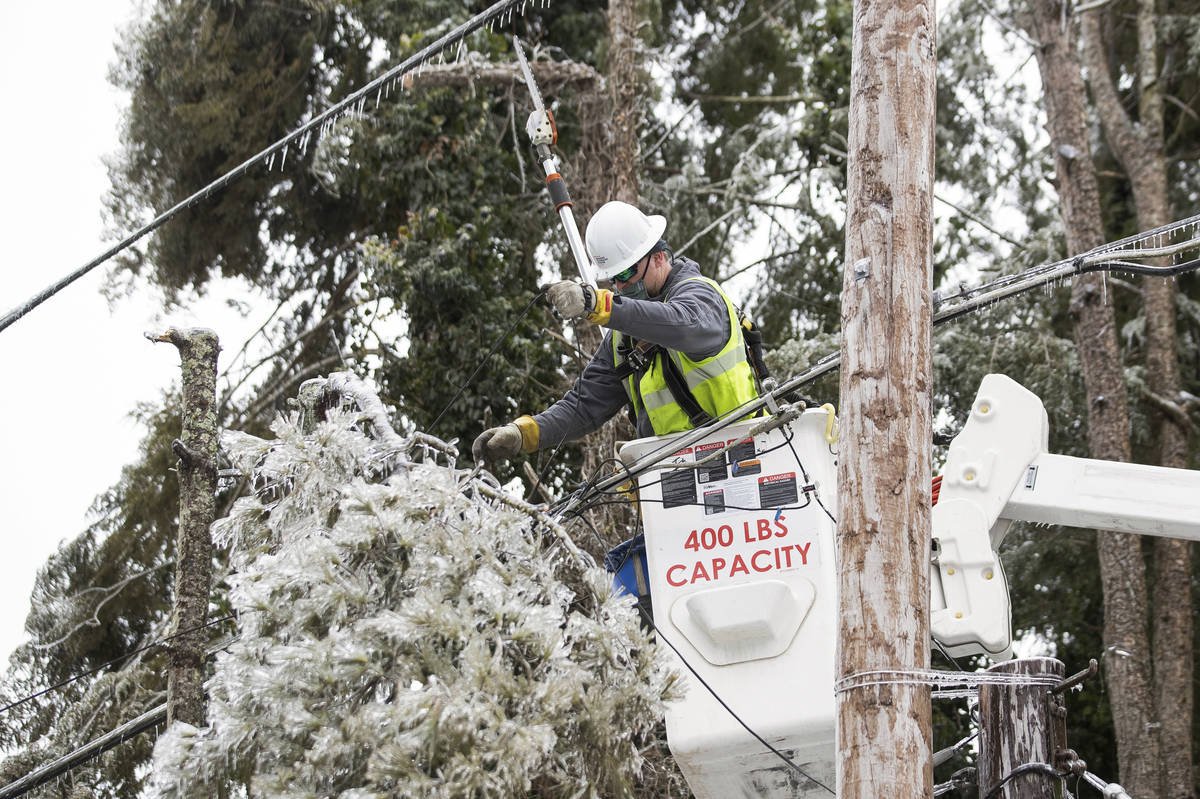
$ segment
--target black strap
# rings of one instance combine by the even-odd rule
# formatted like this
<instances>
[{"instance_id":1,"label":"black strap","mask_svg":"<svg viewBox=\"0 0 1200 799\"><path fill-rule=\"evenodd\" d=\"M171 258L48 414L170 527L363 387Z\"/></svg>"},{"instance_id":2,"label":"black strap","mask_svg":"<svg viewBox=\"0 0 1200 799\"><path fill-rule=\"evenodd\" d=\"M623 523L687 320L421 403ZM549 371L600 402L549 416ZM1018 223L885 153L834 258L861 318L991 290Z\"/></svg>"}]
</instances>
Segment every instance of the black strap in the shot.
<instances>
[{"instance_id":1,"label":"black strap","mask_svg":"<svg viewBox=\"0 0 1200 799\"><path fill-rule=\"evenodd\" d=\"M760 383L771 375L765 362L763 352L763 339L761 331L747 316L741 314L741 329L751 365Z\"/></svg>"},{"instance_id":2,"label":"black strap","mask_svg":"<svg viewBox=\"0 0 1200 799\"><path fill-rule=\"evenodd\" d=\"M622 363L616 367L616 374L619 379L623 380L636 373L640 376L651 364L654 356L661 347L646 341L636 341L624 335L618 345L618 354L622 359Z\"/></svg>"},{"instance_id":3,"label":"black strap","mask_svg":"<svg viewBox=\"0 0 1200 799\"><path fill-rule=\"evenodd\" d=\"M687 415L693 427L700 427L711 422L715 418L706 412L700 405L693 394L687 386L683 376L674 360L665 351L660 354L663 367L664 380L674 400Z\"/></svg>"},{"instance_id":4,"label":"black strap","mask_svg":"<svg viewBox=\"0 0 1200 799\"><path fill-rule=\"evenodd\" d=\"M694 428L711 422L715 418L705 411L687 386L684 378L677 365L663 347L640 340L634 345L629 337L624 337L618 345L618 354L624 359L616 372L621 381L634 375L633 385L638 400L644 408L645 403L640 391L640 381L642 376L651 365L656 357L660 357L663 368L664 381L674 400L686 414ZM634 417L633 404L629 403L630 416ZM636 429L636 418L632 419Z\"/></svg>"}]
</instances>

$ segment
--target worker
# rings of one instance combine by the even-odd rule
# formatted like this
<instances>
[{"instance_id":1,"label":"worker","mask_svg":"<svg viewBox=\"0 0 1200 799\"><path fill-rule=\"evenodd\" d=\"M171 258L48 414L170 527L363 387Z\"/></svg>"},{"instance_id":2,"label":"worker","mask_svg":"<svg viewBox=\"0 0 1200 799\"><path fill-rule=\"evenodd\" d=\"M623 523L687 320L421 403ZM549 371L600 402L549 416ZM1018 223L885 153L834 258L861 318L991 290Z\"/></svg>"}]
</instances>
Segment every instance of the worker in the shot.
<instances>
[{"instance_id":1,"label":"worker","mask_svg":"<svg viewBox=\"0 0 1200 799\"><path fill-rule=\"evenodd\" d=\"M639 437L657 436L689 430L759 396L736 308L716 282L702 275L696 262L674 255L664 238L666 219L659 215L648 216L630 204L614 200L600 207L586 228L586 247L597 276L611 284L611 290L570 281L554 283L547 295L556 312L568 319L581 319L610 329L581 376L563 398L536 416L524 415L507 424L486 430L475 440L472 451L476 460L496 461L575 440L597 429L627 406Z\"/></svg>"}]
</instances>

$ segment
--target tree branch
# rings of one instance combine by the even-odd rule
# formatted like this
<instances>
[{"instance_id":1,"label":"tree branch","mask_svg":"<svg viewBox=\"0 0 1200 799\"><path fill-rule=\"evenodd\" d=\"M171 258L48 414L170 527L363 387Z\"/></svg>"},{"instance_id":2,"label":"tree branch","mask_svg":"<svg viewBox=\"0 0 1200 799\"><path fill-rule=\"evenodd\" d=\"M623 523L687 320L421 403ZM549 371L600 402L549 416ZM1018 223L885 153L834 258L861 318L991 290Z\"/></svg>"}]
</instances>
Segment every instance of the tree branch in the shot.
<instances>
[{"instance_id":1,"label":"tree branch","mask_svg":"<svg viewBox=\"0 0 1200 799\"><path fill-rule=\"evenodd\" d=\"M1141 395L1172 421L1178 428L1199 432L1184 409L1179 404L1157 394L1152 391L1147 387L1143 386L1141 390Z\"/></svg>"},{"instance_id":2,"label":"tree branch","mask_svg":"<svg viewBox=\"0 0 1200 799\"><path fill-rule=\"evenodd\" d=\"M1116 153L1131 152L1139 147L1140 142L1113 84L1109 67L1103 48L1103 39L1099 15L1094 10L1080 17L1080 31L1083 38L1082 57L1088 72L1088 80L1106 132Z\"/></svg>"},{"instance_id":3,"label":"tree branch","mask_svg":"<svg viewBox=\"0 0 1200 799\"><path fill-rule=\"evenodd\" d=\"M476 84L490 86L524 85L524 77L517 63L496 63L470 59L462 62L436 65L426 65L419 76L405 78L405 88L426 89L467 86ZM571 61L557 62L535 61L530 63L531 72L542 90L548 94L570 87L587 92L599 91L603 84L603 77L589 65Z\"/></svg>"}]
</instances>

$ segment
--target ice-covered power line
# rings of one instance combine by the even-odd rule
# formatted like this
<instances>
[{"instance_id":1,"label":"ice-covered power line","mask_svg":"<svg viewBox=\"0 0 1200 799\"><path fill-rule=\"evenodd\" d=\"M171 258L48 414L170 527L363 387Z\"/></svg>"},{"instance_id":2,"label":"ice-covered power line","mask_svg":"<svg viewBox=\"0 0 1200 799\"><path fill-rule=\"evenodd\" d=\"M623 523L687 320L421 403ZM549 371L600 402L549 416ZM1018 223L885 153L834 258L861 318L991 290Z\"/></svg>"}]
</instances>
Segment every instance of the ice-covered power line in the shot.
<instances>
[{"instance_id":1,"label":"ice-covered power line","mask_svg":"<svg viewBox=\"0 0 1200 799\"><path fill-rule=\"evenodd\" d=\"M64 687L74 682L99 672L128 658L169 642L174 639L236 618L233 613L219 618L207 621L203 624L187 628L161 638L112 659L93 668L70 677L41 690L14 701L0 708L1 714L46 694Z\"/></svg>"},{"instance_id":2,"label":"ice-covered power line","mask_svg":"<svg viewBox=\"0 0 1200 799\"><path fill-rule=\"evenodd\" d=\"M1039 287L1065 280L1075 275L1098 271L1123 272L1168 277L1200 269L1200 256L1184 262L1163 266L1135 263L1133 259L1162 257L1187 252L1200 255L1200 213L1163 226L1118 240L1073 257L1042 265L971 288L965 287L952 296L936 297L932 324L938 326ZM558 512L561 517L571 514L597 496L611 490L651 468L679 449L691 446L704 437L762 409L840 367L840 353L830 353L806 370L781 383L776 390L743 404L711 423L683 433L657 450L647 453L631 464L624 464L620 472L592 483L565 501ZM1188 236L1184 242L1171 242L1172 237L1182 233Z\"/></svg>"},{"instance_id":3,"label":"ice-covered power line","mask_svg":"<svg viewBox=\"0 0 1200 799\"><path fill-rule=\"evenodd\" d=\"M368 97L375 92L377 107L379 97L388 92L408 73L421 67L472 33L484 27L492 27L498 22L509 22L517 9L523 15L531 2L527 0L502 0L458 26L287 135L270 145L183 200L73 272L52 284L8 312L0 321L1 332L45 301L121 251L129 247L179 213L209 198L256 166L265 163L272 166L276 155L281 155L281 165L286 162L288 150L293 144L305 149L313 132L321 131L351 110L364 114ZM536 7L547 7L550 0L535 0Z\"/></svg>"}]
</instances>

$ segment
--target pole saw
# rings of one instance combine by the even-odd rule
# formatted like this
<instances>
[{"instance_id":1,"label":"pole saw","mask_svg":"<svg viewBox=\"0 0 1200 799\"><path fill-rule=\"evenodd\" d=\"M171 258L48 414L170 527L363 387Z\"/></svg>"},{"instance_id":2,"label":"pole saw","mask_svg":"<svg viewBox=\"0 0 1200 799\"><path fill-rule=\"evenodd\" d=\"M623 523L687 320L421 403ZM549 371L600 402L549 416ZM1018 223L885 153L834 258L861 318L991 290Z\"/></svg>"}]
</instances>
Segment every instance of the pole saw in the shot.
<instances>
[{"instance_id":1,"label":"pole saw","mask_svg":"<svg viewBox=\"0 0 1200 799\"><path fill-rule=\"evenodd\" d=\"M572 212L573 203L569 195L564 181L558 170L558 164L550 149L557 142L557 131L552 113L546 109L519 38L513 35L514 48L535 108L526 121L526 130L543 168L552 201L562 223L571 253L583 282L595 288L596 284L589 267L589 261Z\"/></svg>"}]
</instances>

